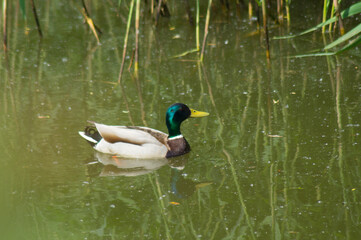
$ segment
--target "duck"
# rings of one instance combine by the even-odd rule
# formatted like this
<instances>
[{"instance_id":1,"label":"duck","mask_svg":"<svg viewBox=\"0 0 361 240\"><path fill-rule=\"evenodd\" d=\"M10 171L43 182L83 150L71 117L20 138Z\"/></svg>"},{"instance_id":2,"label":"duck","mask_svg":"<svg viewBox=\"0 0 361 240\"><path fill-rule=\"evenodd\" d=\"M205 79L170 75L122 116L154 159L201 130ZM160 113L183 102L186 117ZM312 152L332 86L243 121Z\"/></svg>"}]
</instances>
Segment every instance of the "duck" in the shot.
<instances>
[{"instance_id":1,"label":"duck","mask_svg":"<svg viewBox=\"0 0 361 240\"><path fill-rule=\"evenodd\" d=\"M189 118L207 117L210 113L195 110L182 103L175 103L168 107L166 114L166 125L168 130L168 134L158 130L147 127L139 126L121 126L109 125L93 122L91 123L95 126L87 126L84 131L79 131L79 135L89 142L96 151L114 156L126 158L150 159L159 158L170 158L186 154L191 150L190 145L182 134L180 128L182 122Z\"/></svg>"}]
</instances>

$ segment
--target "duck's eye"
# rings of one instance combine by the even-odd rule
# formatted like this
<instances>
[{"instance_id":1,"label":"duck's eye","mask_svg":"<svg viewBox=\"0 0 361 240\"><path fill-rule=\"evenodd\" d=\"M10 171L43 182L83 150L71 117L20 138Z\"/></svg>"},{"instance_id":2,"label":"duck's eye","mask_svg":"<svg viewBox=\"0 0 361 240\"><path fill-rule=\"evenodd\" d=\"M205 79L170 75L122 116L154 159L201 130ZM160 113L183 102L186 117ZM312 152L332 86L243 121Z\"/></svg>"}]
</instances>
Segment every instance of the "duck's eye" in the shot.
<instances>
[{"instance_id":1,"label":"duck's eye","mask_svg":"<svg viewBox=\"0 0 361 240\"><path fill-rule=\"evenodd\" d=\"M172 112L174 112L173 108L171 111Z\"/></svg>"}]
</instances>

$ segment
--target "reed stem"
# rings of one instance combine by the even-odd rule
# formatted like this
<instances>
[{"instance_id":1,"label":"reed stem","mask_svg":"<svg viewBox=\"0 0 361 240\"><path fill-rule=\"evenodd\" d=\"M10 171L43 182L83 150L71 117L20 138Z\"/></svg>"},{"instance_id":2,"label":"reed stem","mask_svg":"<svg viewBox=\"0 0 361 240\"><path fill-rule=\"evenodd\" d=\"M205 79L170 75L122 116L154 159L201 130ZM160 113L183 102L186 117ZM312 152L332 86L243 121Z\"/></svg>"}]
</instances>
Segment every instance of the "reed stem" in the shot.
<instances>
[{"instance_id":1,"label":"reed stem","mask_svg":"<svg viewBox=\"0 0 361 240\"><path fill-rule=\"evenodd\" d=\"M247 211L246 203L245 202L242 194L241 187L239 183L238 175L235 168L234 161L231 156L225 148L225 145L223 137L221 136L224 128L220 115L217 110L216 102L214 99L213 94L212 87L208 78L205 70L202 63L198 61L198 68L202 68L203 76L204 79L208 87L209 97L213 106L215 110L215 114L218 120L219 124L218 136L217 137L220 141L222 145L222 150L224 155L226 156L227 162L230 167L234 183L236 187L237 193L241 208L243 211L245 215L245 220L250 231L250 239L256 239L254 232L253 226L249 215Z\"/></svg>"},{"instance_id":2,"label":"reed stem","mask_svg":"<svg viewBox=\"0 0 361 240\"><path fill-rule=\"evenodd\" d=\"M283 22L283 0L277 0L277 8L278 20L280 23L281 25Z\"/></svg>"},{"instance_id":3,"label":"reed stem","mask_svg":"<svg viewBox=\"0 0 361 240\"><path fill-rule=\"evenodd\" d=\"M84 11L85 16L87 17L85 17L88 23L89 20L87 19L90 19L90 15L85 3L84 0L82 0L82 4ZM92 21L92 24L96 30L99 34L102 34L102 32L100 28ZM98 37L96 33L95 33L97 40L98 38Z\"/></svg>"},{"instance_id":4,"label":"reed stem","mask_svg":"<svg viewBox=\"0 0 361 240\"><path fill-rule=\"evenodd\" d=\"M154 10L154 0L151 0L151 9L150 7L151 11L151 15L153 16Z\"/></svg>"},{"instance_id":5,"label":"reed stem","mask_svg":"<svg viewBox=\"0 0 361 240\"><path fill-rule=\"evenodd\" d=\"M185 2L185 6L188 17L189 22L192 26L194 23L194 22L191 12L190 3L189 5L189 0L184 0Z\"/></svg>"},{"instance_id":6,"label":"reed stem","mask_svg":"<svg viewBox=\"0 0 361 240\"><path fill-rule=\"evenodd\" d=\"M169 225L168 227L168 222L165 211L166 207L164 200L162 197L163 194L161 189L160 186L158 178L156 174L153 174L153 175L155 179L154 182L152 178L149 174L148 176L149 176L148 178L152 186L154 194L155 194L155 198L158 203L158 204L162 218L164 222L164 226L166 234L166 239L172 239L170 232Z\"/></svg>"},{"instance_id":7,"label":"reed stem","mask_svg":"<svg viewBox=\"0 0 361 240\"><path fill-rule=\"evenodd\" d=\"M273 162L272 162L269 169L270 173L269 180L270 181L269 186L269 197L271 212L271 231L272 235L271 239L276 239L276 225L275 206L275 202L276 188L274 180L275 180L274 167L275 163ZM272 146L272 142L271 140L271 144Z\"/></svg>"},{"instance_id":8,"label":"reed stem","mask_svg":"<svg viewBox=\"0 0 361 240\"><path fill-rule=\"evenodd\" d=\"M333 0L333 4L335 8L335 12L337 17L338 17L338 19L340 30L340 34L341 36L344 35L345 31L343 24L342 17L341 19L340 12L340 8L337 0Z\"/></svg>"},{"instance_id":9,"label":"reed stem","mask_svg":"<svg viewBox=\"0 0 361 240\"><path fill-rule=\"evenodd\" d=\"M286 0L286 12L287 24L290 25L290 11L289 7L290 3L290 0Z\"/></svg>"},{"instance_id":10,"label":"reed stem","mask_svg":"<svg viewBox=\"0 0 361 240\"><path fill-rule=\"evenodd\" d=\"M138 74L139 58L139 24L140 6L140 0L137 0L136 5L136 13L135 30L136 33L135 38L135 58L134 71L136 78L138 78Z\"/></svg>"},{"instance_id":11,"label":"reed stem","mask_svg":"<svg viewBox=\"0 0 361 240\"><path fill-rule=\"evenodd\" d=\"M331 10L330 19L334 17L335 11L335 6L333 3ZM329 24L329 32L333 31L332 30L332 24ZM335 23L336 25L337 20Z\"/></svg>"},{"instance_id":12,"label":"reed stem","mask_svg":"<svg viewBox=\"0 0 361 240\"><path fill-rule=\"evenodd\" d=\"M128 19L127 23L127 27L124 39L123 53L122 57L122 61L119 73L118 80L118 84L120 84L124 67L124 64L126 55L127 45L129 33L130 25L132 17L133 10L134 4L134 0L132 0L131 3L129 11Z\"/></svg>"},{"instance_id":13,"label":"reed stem","mask_svg":"<svg viewBox=\"0 0 361 240\"><path fill-rule=\"evenodd\" d=\"M267 20L267 13L266 0L263 0L262 3L262 7L263 21L263 25L265 37L266 43L266 55L268 61L270 58L270 52L268 31Z\"/></svg>"},{"instance_id":14,"label":"reed stem","mask_svg":"<svg viewBox=\"0 0 361 240\"><path fill-rule=\"evenodd\" d=\"M36 10L36 6L35 5L34 0L29 1L31 2L32 9L34 16L37 27L38 33L41 39L43 36L41 29L41 28L38 17Z\"/></svg>"},{"instance_id":15,"label":"reed stem","mask_svg":"<svg viewBox=\"0 0 361 240\"><path fill-rule=\"evenodd\" d=\"M204 52L205 48L206 40L208 34L208 30L210 17L210 9L212 4L212 0L209 0L208 5L206 19L204 32L204 36L203 40L202 49L200 57L200 62L204 61L203 60Z\"/></svg>"},{"instance_id":16,"label":"reed stem","mask_svg":"<svg viewBox=\"0 0 361 240\"><path fill-rule=\"evenodd\" d=\"M196 48L198 52L200 48L199 33L199 0L197 0L196 3Z\"/></svg>"},{"instance_id":17,"label":"reed stem","mask_svg":"<svg viewBox=\"0 0 361 240\"><path fill-rule=\"evenodd\" d=\"M248 10L249 20L253 19L252 18L253 13L253 9L252 5L251 0L249 0L248 3Z\"/></svg>"},{"instance_id":18,"label":"reed stem","mask_svg":"<svg viewBox=\"0 0 361 240\"><path fill-rule=\"evenodd\" d=\"M155 26L157 26L160 14L161 8L162 0L158 0L159 2L158 3L156 15L155 22Z\"/></svg>"},{"instance_id":19,"label":"reed stem","mask_svg":"<svg viewBox=\"0 0 361 240\"><path fill-rule=\"evenodd\" d=\"M4 51L7 51L7 0L3 0L3 45Z\"/></svg>"},{"instance_id":20,"label":"reed stem","mask_svg":"<svg viewBox=\"0 0 361 240\"><path fill-rule=\"evenodd\" d=\"M322 22L325 22L327 18L327 13L329 5L329 0L324 0L323 13ZM322 26L322 33L325 33L325 26Z\"/></svg>"},{"instance_id":21,"label":"reed stem","mask_svg":"<svg viewBox=\"0 0 361 240\"><path fill-rule=\"evenodd\" d=\"M88 11L85 3L84 0L80 1L82 2L82 4L84 11L87 17L88 16L89 18L89 12Z\"/></svg>"}]
</instances>

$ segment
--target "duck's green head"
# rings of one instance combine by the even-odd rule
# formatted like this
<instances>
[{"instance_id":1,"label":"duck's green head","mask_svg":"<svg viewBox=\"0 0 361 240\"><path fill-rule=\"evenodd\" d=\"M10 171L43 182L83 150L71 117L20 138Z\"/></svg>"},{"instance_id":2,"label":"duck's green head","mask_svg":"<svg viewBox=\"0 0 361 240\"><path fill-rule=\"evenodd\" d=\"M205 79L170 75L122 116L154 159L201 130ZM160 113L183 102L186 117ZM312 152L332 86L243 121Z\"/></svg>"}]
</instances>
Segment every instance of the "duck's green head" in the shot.
<instances>
[{"instance_id":1,"label":"duck's green head","mask_svg":"<svg viewBox=\"0 0 361 240\"><path fill-rule=\"evenodd\" d=\"M169 138L175 137L181 135L180 128L181 123L185 120L190 117L204 117L209 115L209 113L205 112L196 111L196 110L190 108L184 104L180 103L175 103L169 107L166 113L166 122L169 133Z\"/></svg>"}]
</instances>

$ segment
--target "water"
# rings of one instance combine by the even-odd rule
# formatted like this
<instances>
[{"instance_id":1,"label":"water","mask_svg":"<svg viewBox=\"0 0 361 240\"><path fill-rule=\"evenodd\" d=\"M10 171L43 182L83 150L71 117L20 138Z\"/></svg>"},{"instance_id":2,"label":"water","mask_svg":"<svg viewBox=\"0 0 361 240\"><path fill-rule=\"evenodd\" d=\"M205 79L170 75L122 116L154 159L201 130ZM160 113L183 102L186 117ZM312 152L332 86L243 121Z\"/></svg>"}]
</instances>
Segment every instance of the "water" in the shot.
<instances>
[{"instance_id":1,"label":"water","mask_svg":"<svg viewBox=\"0 0 361 240\"><path fill-rule=\"evenodd\" d=\"M114 9L95 4L93 10L104 33L99 47L74 6L66 6L62 17L57 13L64 5L48 3L39 8L47 17L42 17L45 39L39 43L35 27L31 25L28 36L23 32L25 21L10 15L10 51L7 59L2 51L0 107L0 177L1 205L0 223L3 239L299 239L357 239L360 235L360 91L361 87L359 49L337 57L291 58L286 57L324 46L320 33L288 41L271 41L271 63L267 64L262 37L253 33L257 27L244 18L240 20L233 16L228 20L221 12L213 16L203 65L196 63L196 52L181 58L171 58L195 47L194 28L186 24L182 14L175 15L169 20L161 19L158 28L154 29L148 15L141 25L139 80L131 76L134 69L128 70L132 53L128 52L121 87L117 83L121 59L126 13L118 18ZM164 120L166 108L174 102L184 102L194 109L210 112L210 117L199 119L189 119L182 126L182 132L193 149L188 155L169 160L146 161L117 159L97 154L77 133L91 120L107 124L146 126L166 131ZM295 18L292 32L314 25L317 21L310 16L306 22L308 26L298 25ZM271 27L272 37L283 33L278 27ZM134 39L131 34L129 48L134 48Z\"/></svg>"}]
</instances>

